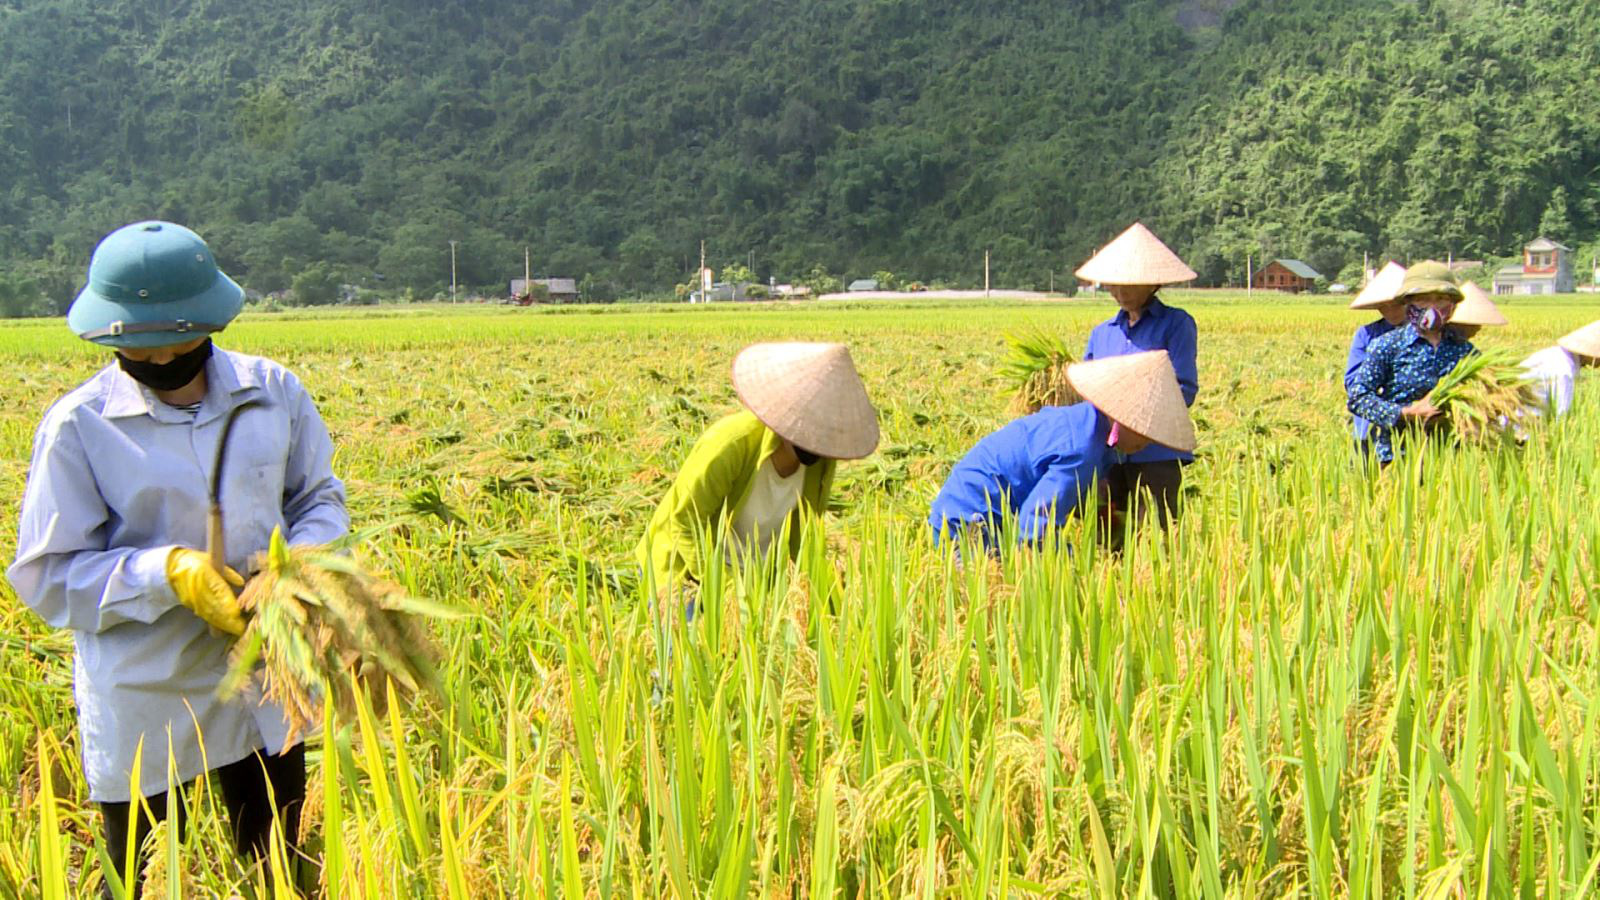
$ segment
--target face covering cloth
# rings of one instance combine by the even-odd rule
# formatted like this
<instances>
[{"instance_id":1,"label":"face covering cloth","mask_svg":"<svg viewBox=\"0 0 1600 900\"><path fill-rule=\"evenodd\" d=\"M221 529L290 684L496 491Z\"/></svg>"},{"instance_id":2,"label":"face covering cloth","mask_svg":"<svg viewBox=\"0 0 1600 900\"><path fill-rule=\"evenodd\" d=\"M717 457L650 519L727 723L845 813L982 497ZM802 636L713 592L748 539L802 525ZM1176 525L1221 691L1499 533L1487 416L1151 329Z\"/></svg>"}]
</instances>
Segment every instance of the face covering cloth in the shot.
<instances>
[{"instance_id":1,"label":"face covering cloth","mask_svg":"<svg viewBox=\"0 0 1600 900\"><path fill-rule=\"evenodd\" d=\"M1434 307L1420 307L1409 304L1406 311L1408 321L1420 331L1436 331L1445 324L1445 317L1442 311Z\"/></svg>"},{"instance_id":2,"label":"face covering cloth","mask_svg":"<svg viewBox=\"0 0 1600 900\"><path fill-rule=\"evenodd\" d=\"M212 355L213 343L208 339L197 347L164 363L155 363L133 360L118 352L117 357L121 369L134 379L156 391L175 391L188 385L199 375Z\"/></svg>"}]
</instances>

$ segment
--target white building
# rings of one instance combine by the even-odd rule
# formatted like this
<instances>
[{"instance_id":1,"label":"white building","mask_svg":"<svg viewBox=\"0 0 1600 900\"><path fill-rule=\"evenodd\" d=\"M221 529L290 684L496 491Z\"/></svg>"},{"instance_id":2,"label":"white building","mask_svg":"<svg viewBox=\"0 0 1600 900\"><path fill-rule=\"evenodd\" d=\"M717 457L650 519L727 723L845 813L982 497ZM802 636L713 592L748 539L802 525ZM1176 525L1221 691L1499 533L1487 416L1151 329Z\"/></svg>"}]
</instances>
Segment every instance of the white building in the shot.
<instances>
[{"instance_id":1,"label":"white building","mask_svg":"<svg viewBox=\"0 0 1600 900\"><path fill-rule=\"evenodd\" d=\"M1575 285L1570 248L1541 236L1525 246L1522 265L1510 265L1499 270L1492 281L1495 295L1523 295L1569 293L1574 291Z\"/></svg>"}]
</instances>

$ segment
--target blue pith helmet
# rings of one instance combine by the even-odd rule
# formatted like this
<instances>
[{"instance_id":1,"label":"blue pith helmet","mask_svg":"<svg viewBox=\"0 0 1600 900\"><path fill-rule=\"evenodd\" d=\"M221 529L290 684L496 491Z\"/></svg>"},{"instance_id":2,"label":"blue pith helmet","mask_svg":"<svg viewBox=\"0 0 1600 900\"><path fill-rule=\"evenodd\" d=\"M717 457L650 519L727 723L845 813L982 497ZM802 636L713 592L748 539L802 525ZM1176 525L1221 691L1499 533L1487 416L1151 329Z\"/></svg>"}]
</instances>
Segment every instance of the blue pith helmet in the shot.
<instances>
[{"instance_id":1,"label":"blue pith helmet","mask_svg":"<svg viewBox=\"0 0 1600 900\"><path fill-rule=\"evenodd\" d=\"M105 237L95 249L89 266L88 283L77 296L68 313L68 325L79 337L107 346L122 348L174 345L221 330L242 310L244 290L219 269L211 252L199 235L187 228L170 222L146 221L123 226Z\"/></svg>"}]
</instances>

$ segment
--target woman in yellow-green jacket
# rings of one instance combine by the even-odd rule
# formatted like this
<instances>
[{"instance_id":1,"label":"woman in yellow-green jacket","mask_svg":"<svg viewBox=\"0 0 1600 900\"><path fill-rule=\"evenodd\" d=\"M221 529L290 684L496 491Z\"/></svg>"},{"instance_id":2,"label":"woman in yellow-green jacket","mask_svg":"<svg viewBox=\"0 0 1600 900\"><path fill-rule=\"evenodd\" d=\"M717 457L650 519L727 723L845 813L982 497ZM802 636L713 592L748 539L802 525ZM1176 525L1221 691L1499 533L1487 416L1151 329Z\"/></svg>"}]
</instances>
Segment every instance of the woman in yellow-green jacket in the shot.
<instances>
[{"instance_id":1,"label":"woman in yellow-green jacket","mask_svg":"<svg viewBox=\"0 0 1600 900\"><path fill-rule=\"evenodd\" d=\"M866 457L876 448L880 435L876 415L846 346L822 343L770 343L747 346L733 361L732 382L746 410L718 420L696 443L654 515L636 550L636 558L657 592L701 581L699 540L724 540L736 554L764 553L788 523L790 558L799 551L800 525L806 516L820 516L825 510L838 460Z\"/></svg>"}]
</instances>

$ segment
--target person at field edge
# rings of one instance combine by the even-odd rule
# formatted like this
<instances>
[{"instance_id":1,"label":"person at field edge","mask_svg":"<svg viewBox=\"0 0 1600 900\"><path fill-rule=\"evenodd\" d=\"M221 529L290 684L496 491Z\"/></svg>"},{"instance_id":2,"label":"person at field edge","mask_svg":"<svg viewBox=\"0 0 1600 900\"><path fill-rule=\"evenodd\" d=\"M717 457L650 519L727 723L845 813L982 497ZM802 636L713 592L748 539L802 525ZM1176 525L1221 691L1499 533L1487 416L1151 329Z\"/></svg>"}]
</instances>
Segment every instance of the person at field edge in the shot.
<instances>
[{"instance_id":1,"label":"person at field edge","mask_svg":"<svg viewBox=\"0 0 1600 900\"><path fill-rule=\"evenodd\" d=\"M732 385L746 409L713 423L695 444L656 510L636 550L636 559L657 592L670 592L699 583L703 576L700 540L727 540L735 553L764 555L787 527L787 551L791 558L799 551L803 521L820 519L826 509L838 460L865 458L876 449L879 439L878 418L846 346L832 343L760 343L743 348L732 363Z\"/></svg>"},{"instance_id":2,"label":"person at field edge","mask_svg":"<svg viewBox=\"0 0 1600 900\"><path fill-rule=\"evenodd\" d=\"M1541 413L1547 410L1558 417L1568 412L1571 406L1576 379L1582 367L1600 368L1600 319L1559 338L1556 344L1536 352L1522 361L1521 366L1536 383L1535 389L1539 398L1539 408L1532 412Z\"/></svg>"},{"instance_id":3,"label":"person at field edge","mask_svg":"<svg viewBox=\"0 0 1600 900\"><path fill-rule=\"evenodd\" d=\"M1348 397L1355 384L1355 374L1366 360L1371 342L1406 324L1405 303L1395 298L1407 271L1397 263L1391 261L1363 288L1349 306L1350 310L1374 310L1381 316L1376 320L1358 328L1353 336L1344 373L1344 383ZM1358 453L1365 459L1371 456L1371 424L1359 415L1352 415L1353 436Z\"/></svg>"},{"instance_id":4,"label":"person at field edge","mask_svg":"<svg viewBox=\"0 0 1600 900\"><path fill-rule=\"evenodd\" d=\"M1448 327L1459 336L1469 341L1473 340L1484 327L1498 328L1506 326L1508 321L1485 290L1469 281L1460 284L1462 299L1456 306L1448 322Z\"/></svg>"},{"instance_id":5,"label":"person at field edge","mask_svg":"<svg viewBox=\"0 0 1600 900\"><path fill-rule=\"evenodd\" d=\"M334 447L312 400L297 378L276 363L219 349L211 341L242 309L243 290L219 269L203 239L184 226L149 220L115 230L93 252L86 285L69 309L68 324L78 336L114 351L114 361L49 408L38 429L20 514L16 557L7 574L20 599L50 625L74 631L75 689L84 773L103 817L105 848L130 896L138 896L144 836L170 813L182 822L184 786L214 774L239 852L263 858L275 819L294 850L306 778L303 745L285 746L288 727L281 707L259 698L259 686L227 701L216 696L229 667L229 648L244 628L235 592L244 583L238 574L280 526L293 544L324 544L348 532L344 487L330 469ZM219 445L232 429L218 497L224 514L226 565L216 568L206 554L207 516ZM126 867L130 837L134 849L133 868Z\"/></svg>"},{"instance_id":6,"label":"person at field edge","mask_svg":"<svg viewBox=\"0 0 1600 900\"><path fill-rule=\"evenodd\" d=\"M1016 420L984 438L956 464L932 504L929 522L938 541L975 529L986 549L995 553L1005 523L1014 522L1018 541L1039 542L1077 511L1089 495L1127 457L1154 445L1188 453L1196 448L1195 430L1168 353L1157 350L1070 365L1066 377L1084 401L1068 406L1051 406Z\"/></svg>"},{"instance_id":7,"label":"person at field edge","mask_svg":"<svg viewBox=\"0 0 1600 900\"><path fill-rule=\"evenodd\" d=\"M1115 316L1092 329L1083 358L1087 361L1154 350L1166 350L1186 407L1193 404L1198 391L1197 358L1197 326L1190 313L1166 305L1156 296L1160 286L1193 280L1197 275L1143 224L1136 222L1076 271L1078 279L1107 286L1120 308ZM1116 508L1133 510L1141 493L1148 491L1163 527L1178 511L1184 466L1194 460L1190 451L1156 444L1115 464L1107 476L1108 497Z\"/></svg>"},{"instance_id":8,"label":"person at field edge","mask_svg":"<svg viewBox=\"0 0 1600 900\"><path fill-rule=\"evenodd\" d=\"M1475 351L1472 344L1446 325L1463 295L1451 271L1444 262L1426 261L1409 268L1395 297L1406 304L1407 325L1381 336L1370 345L1368 359L1358 368L1348 398L1348 411L1371 422L1372 449L1380 464L1386 465L1395 458L1395 434L1403 427L1425 426L1440 416L1440 410L1425 398L1431 390L1462 359Z\"/></svg>"}]
</instances>

